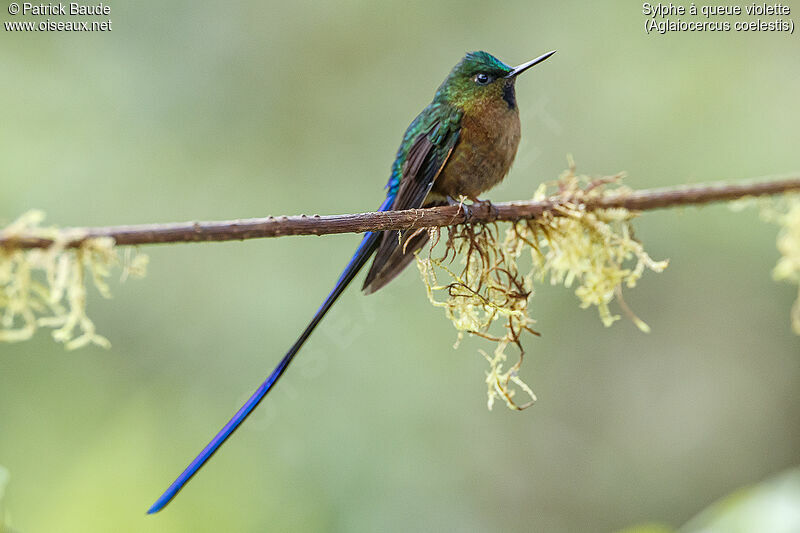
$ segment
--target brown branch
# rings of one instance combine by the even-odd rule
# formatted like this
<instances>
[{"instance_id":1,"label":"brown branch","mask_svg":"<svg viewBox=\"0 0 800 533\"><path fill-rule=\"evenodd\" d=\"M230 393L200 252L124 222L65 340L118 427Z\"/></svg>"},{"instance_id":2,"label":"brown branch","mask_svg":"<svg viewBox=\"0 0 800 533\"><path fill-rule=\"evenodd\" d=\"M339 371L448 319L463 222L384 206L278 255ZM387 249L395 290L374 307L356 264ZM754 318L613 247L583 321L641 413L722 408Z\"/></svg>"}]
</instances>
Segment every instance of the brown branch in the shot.
<instances>
[{"instance_id":1,"label":"brown branch","mask_svg":"<svg viewBox=\"0 0 800 533\"><path fill-rule=\"evenodd\" d=\"M88 238L112 237L118 245L132 245L185 242L227 241L294 235L317 235L385 230L400 230L454 225L465 221L465 215L457 205L424 209L339 215L287 216L208 222L193 222L85 228L70 228L64 231L76 237L67 240L66 246L75 247ZM727 201L748 196L774 195L789 192L800 192L800 177L793 176L783 179L735 184L720 182L702 185L672 187L611 194L586 204L586 210L609 208L625 208L632 211L640 211L677 206L698 205L714 202ZM570 200L554 198L544 201L512 202L478 206L472 210L470 222L508 221L537 218L547 211L558 217L560 212L554 208ZM5 235L0 231L0 247L19 248L45 248L53 244L53 240L33 235Z\"/></svg>"}]
</instances>

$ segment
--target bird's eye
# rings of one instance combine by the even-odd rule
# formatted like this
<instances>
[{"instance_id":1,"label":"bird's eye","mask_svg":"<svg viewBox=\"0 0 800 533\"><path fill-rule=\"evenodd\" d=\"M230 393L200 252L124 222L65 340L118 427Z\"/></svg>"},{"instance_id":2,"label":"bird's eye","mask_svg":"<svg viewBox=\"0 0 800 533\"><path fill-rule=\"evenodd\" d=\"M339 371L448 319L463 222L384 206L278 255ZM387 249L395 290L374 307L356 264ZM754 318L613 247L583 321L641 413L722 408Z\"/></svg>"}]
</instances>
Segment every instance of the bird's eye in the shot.
<instances>
[{"instance_id":1,"label":"bird's eye","mask_svg":"<svg viewBox=\"0 0 800 533\"><path fill-rule=\"evenodd\" d=\"M485 73L480 73L475 76L474 80L477 84L481 85L485 85L489 84L492 80L491 76Z\"/></svg>"}]
</instances>

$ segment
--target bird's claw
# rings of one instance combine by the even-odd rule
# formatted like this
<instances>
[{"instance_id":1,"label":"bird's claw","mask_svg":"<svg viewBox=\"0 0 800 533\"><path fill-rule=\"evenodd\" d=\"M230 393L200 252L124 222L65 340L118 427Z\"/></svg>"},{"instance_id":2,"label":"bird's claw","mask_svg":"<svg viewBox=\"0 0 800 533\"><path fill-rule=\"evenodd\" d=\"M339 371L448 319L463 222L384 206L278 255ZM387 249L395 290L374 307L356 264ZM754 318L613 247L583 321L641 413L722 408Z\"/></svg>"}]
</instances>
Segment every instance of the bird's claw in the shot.
<instances>
[{"instance_id":1,"label":"bird's claw","mask_svg":"<svg viewBox=\"0 0 800 533\"><path fill-rule=\"evenodd\" d=\"M459 200L454 199L447 195L447 201L448 205L453 206L458 206L460 212L464 214L464 219L463 223L469 223L473 216L473 207L464 203L463 198Z\"/></svg>"}]
</instances>

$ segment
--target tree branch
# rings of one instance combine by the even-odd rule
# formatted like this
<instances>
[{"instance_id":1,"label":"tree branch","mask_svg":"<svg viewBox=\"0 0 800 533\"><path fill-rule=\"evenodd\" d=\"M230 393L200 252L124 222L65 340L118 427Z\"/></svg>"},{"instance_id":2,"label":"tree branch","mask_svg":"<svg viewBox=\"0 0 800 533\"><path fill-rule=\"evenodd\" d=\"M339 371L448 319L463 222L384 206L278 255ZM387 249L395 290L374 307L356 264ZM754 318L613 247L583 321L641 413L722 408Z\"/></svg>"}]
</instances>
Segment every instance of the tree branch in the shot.
<instances>
[{"instance_id":1,"label":"tree branch","mask_svg":"<svg viewBox=\"0 0 800 533\"><path fill-rule=\"evenodd\" d=\"M452 225L465 222L465 215L457 205L423 209L339 215L286 216L207 222L193 222L86 228L69 228L62 230L65 235L75 235L66 239L66 247L76 247L89 238L112 237L118 245L133 245L186 242L226 241L294 235L318 235L385 230L399 230ZM642 211L676 206L699 205L713 202L728 201L748 196L774 195L789 192L800 192L800 177L794 176L782 179L734 184L719 182L702 185L682 186L627 192L611 193L585 204L587 210L610 208L623 208L633 211ZM511 202L476 206L471 213L470 222L510 221L536 218L547 212L559 217L558 206L568 203L571 199L554 197L545 201ZM33 235L10 235L0 232L0 247L19 249L50 247L54 239Z\"/></svg>"}]
</instances>

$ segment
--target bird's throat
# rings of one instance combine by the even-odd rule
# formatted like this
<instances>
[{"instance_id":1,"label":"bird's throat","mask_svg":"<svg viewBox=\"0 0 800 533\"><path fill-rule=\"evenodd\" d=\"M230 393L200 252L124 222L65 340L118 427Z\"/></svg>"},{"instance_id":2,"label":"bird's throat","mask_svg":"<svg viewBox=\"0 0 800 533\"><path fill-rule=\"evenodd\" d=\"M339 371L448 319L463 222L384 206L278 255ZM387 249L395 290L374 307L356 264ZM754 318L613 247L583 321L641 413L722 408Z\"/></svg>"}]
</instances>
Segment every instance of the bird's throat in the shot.
<instances>
[{"instance_id":1,"label":"bird's throat","mask_svg":"<svg viewBox=\"0 0 800 533\"><path fill-rule=\"evenodd\" d=\"M516 101L515 90L515 86L513 82L507 82L503 88L502 97L508 106L509 109L514 110L517 106Z\"/></svg>"}]
</instances>

